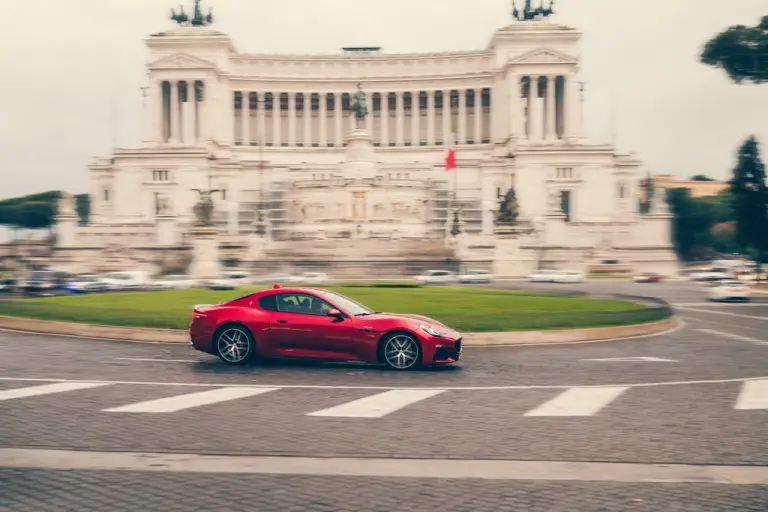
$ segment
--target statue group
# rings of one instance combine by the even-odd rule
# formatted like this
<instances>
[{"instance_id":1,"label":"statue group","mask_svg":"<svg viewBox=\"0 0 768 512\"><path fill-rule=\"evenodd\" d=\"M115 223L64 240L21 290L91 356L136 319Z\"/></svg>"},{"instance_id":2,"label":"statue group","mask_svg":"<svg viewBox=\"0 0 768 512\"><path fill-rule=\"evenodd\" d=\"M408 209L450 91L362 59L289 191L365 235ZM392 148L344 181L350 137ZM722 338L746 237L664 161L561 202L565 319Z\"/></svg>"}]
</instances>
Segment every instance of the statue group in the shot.
<instances>
[{"instance_id":1,"label":"statue group","mask_svg":"<svg viewBox=\"0 0 768 512\"><path fill-rule=\"evenodd\" d=\"M180 26L189 26L198 27L210 25L213 21L212 9L209 9L207 15L204 15L200 6L201 0L195 0L194 3L193 15L191 19L189 17L185 12L183 6L180 6L180 9L178 13L173 9L171 9L171 14L170 19L175 22Z\"/></svg>"},{"instance_id":2,"label":"statue group","mask_svg":"<svg viewBox=\"0 0 768 512\"><path fill-rule=\"evenodd\" d=\"M544 0L541 0L539 7L536 8L532 7L532 0L525 0L525 4L522 11L519 10L514 0L512 1L513 9L512 14L513 18L519 21L532 21L543 18L546 18L554 14L554 0L550 0L548 6L544 7Z\"/></svg>"},{"instance_id":3,"label":"statue group","mask_svg":"<svg viewBox=\"0 0 768 512\"><path fill-rule=\"evenodd\" d=\"M503 225L514 225L517 221L519 214L519 207L514 188L511 187L502 198L500 198L498 210L494 212L496 215L496 224Z\"/></svg>"},{"instance_id":4,"label":"statue group","mask_svg":"<svg viewBox=\"0 0 768 512\"><path fill-rule=\"evenodd\" d=\"M364 120L368 113L366 94L362 89L361 84L357 83L357 90L352 96L350 109L352 112L355 118L357 128L364 128Z\"/></svg>"},{"instance_id":5,"label":"statue group","mask_svg":"<svg viewBox=\"0 0 768 512\"><path fill-rule=\"evenodd\" d=\"M213 193L221 191L219 189L192 189L199 193L199 199L193 208L193 212L196 217L196 226L208 227L213 225L213 217L214 205L212 198Z\"/></svg>"}]
</instances>

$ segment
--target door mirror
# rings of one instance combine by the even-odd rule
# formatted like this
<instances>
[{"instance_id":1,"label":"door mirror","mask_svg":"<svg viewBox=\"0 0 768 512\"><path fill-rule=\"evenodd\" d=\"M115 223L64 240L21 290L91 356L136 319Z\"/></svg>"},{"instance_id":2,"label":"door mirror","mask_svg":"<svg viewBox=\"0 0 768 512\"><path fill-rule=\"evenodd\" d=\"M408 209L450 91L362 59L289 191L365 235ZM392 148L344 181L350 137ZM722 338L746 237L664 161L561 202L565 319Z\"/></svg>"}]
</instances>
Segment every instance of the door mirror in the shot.
<instances>
[{"instance_id":1,"label":"door mirror","mask_svg":"<svg viewBox=\"0 0 768 512\"><path fill-rule=\"evenodd\" d=\"M344 316L342 312L339 310L334 308L327 311L327 315L330 316L338 318L342 318Z\"/></svg>"}]
</instances>

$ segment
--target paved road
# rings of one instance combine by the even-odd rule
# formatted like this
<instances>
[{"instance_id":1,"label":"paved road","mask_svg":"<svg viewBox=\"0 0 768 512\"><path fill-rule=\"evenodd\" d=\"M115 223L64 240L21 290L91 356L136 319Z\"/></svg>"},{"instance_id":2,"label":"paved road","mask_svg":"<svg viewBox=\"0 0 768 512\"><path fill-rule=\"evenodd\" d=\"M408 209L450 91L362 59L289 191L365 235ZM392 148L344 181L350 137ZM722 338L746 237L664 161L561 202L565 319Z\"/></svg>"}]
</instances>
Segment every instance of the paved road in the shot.
<instances>
[{"instance_id":1,"label":"paved road","mask_svg":"<svg viewBox=\"0 0 768 512\"><path fill-rule=\"evenodd\" d=\"M0 510L63 509L70 510L139 510L359 510L364 498L367 510L671 510L764 510L768 499L768 477L762 473L738 486L732 474L749 467L761 472L768 463L768 299L745 305L707 304L700 286L686 282L647 285L599 281L566 288L663 297L675 305L686 327L662 335L632 340L551 347L469 348L458 367L404 374L353 364L276 363L235 369L181 346L100 341L0 332L0 449L28 448L28 463L0 471ZM327 462L341 468L336 475L306 473L290 467L280 475L191 473L189 467L138 467L129 472L114 472L119 466L84 469L72 457L84 451L106 451L268 456L367 458L376 471L367 474L357 463ZM382 471L388 458L473 459L488 465L488 477L443 479L424 474L397 479ZM721 465L728 479L652 476L658 464ZM585 469L556 475L560 462L592 464L610 477L579 480ZM492 461L532 461L532 469L513 474L493 465ZM561 286L507 283L506 287L565 288ZM656 484L638 476L639 467L649 471Z\"/></svg>"}]
</instances>

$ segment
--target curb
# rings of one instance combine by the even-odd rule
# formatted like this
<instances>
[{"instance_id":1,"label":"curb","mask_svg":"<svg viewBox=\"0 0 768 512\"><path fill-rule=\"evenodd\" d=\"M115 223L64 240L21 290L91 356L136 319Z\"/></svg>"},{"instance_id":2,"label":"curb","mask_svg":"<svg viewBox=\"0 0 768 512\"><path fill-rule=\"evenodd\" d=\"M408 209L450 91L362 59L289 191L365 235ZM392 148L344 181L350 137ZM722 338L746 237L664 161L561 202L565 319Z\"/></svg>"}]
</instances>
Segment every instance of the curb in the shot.
<instances>
[{"instance_id":1,"label":"curb","mask_svg":"<svg viewBox=\"0 0 768 512\"><path fill-rule=\"evenodd\" d=\"M675 328L679 325L677 319L673 316L658 322L623 326L543 331L526 331L487 333L465 333L463 340L464 346L479 346L477 347L577 343L614 340L659 334ZM190 341L188 331L180 330L109 326L52 321L10 316L0 316L0 328L30 333L60 335L110 340L163 343L183 343L187 345Z\"/></svg>"}]
</instances>

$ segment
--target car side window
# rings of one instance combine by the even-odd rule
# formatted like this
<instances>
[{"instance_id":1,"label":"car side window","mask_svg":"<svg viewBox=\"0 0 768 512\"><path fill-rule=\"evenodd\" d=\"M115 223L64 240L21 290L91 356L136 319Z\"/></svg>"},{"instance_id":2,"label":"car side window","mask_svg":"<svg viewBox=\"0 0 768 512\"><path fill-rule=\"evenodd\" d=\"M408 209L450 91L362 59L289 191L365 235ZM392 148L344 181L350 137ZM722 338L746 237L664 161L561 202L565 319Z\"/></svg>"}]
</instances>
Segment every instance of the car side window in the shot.
<instances>
[{"instance_id":1,"label":"car side window","mask_svg":"<svg viewBox=\"0 0 768 512\"><path fill-rule=\"evenodd\" d=\"M319 298L308 294L278 294L276 298L277 311L288 313L316 315L321 316L325 316L329 310L333 308L331 305Z\"/></svg>"},{"instance_id":2,"label":"car side window","mask_svg":"<svg viewBox=\"0 0 768 512\"><path fill-rule=\"evenodd\" d=\"M277 304L277 295L270 295L262 297L258 300L259 307L264 310L269 311L278 311Z\"/></svg>"}]
</instances>

